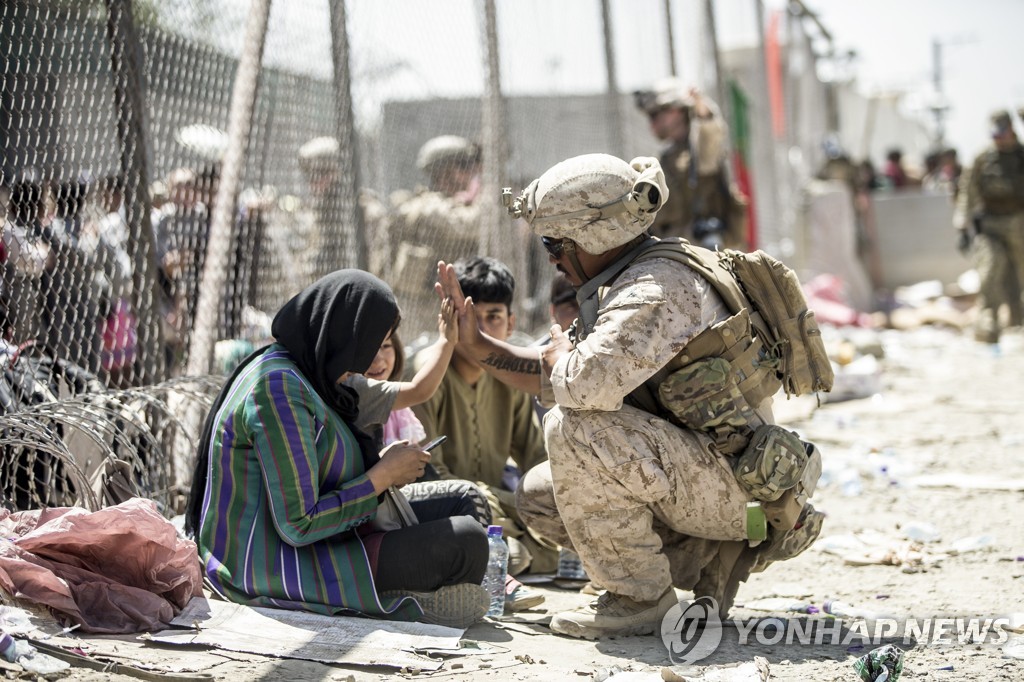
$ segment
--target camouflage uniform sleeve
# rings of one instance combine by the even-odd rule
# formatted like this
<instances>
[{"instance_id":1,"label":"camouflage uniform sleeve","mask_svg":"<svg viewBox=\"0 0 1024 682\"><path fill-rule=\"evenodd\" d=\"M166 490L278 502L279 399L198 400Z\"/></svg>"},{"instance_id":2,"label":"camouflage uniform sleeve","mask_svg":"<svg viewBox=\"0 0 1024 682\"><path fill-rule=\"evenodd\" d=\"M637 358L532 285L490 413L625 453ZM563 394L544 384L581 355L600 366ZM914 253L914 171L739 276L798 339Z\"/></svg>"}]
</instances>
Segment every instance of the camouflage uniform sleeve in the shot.
<instances>
[{"instance_id":1,"label":"camouflage uniform sleeve","mask_svg":"<svg viewBox=\"0 0 1024 682\"><path fill-rule=\"evenodd\" d=\"M719 171L721 165L725 160L726 128L719 114L715 114L709 119L694 118L694 124L693 137L697 162L697 172L701 175L713 174Z\"/></svg>"},{"instance_id":2,"label":"camouflage uniform sleeve","mask_svg":"<svg viewBox=\"0 0 1024 682\"><path fill-rule=\"evenodd\" d=\"M560 358L552 370L551 383L558 406L571 409L613 411L620 409L624 397L664 366L695 336L707 326L725 315L724 307L707 282L692 270L678 263L662 259L653 259L628 268L606 293L602 301L594 331L571 352Z\"/></svg>"}]
</instances>

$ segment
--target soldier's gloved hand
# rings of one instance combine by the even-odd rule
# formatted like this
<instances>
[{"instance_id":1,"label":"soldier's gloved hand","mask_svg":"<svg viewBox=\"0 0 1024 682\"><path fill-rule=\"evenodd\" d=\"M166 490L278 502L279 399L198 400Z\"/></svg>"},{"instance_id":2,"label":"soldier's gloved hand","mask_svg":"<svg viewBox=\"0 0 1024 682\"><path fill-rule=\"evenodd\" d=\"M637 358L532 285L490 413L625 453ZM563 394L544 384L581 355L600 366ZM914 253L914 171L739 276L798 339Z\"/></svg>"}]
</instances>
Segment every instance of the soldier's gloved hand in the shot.
<instances>
[{"instance_id":1,"label":"soldier's gloved hand","mask_svg":"<svg viewBox=\"0 0 1024 682\"><path fill-rule=\"evenodd\" d=\"M959 231L957 248L960 253L965 256L969 254L972 241L972 237L968 231L964 229Z\"/></svg>"}]
</instances>

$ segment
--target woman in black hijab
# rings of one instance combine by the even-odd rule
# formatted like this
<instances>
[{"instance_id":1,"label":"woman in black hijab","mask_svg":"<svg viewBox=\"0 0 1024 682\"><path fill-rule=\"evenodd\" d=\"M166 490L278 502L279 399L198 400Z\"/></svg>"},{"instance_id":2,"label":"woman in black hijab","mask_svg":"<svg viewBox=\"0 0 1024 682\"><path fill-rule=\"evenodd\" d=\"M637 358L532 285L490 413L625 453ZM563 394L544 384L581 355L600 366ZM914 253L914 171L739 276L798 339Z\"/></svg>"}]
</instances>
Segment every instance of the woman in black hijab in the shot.
<instances>
[{"instance_id":1,"label":"woman in black hijab","mask_svg":"<svg viewBox=\"0 0 1024 682\"><path fill-rule=\"evenodd\" d=\"M479 522L467 516L421 520L420 524L384 533L374 532L367 523L376 515L380 496L388 487L408 484L422 475L430 454L400 440L378 454L371 439L357 428L358 394L340 382L353 373L365 373L384 339L399 321L398 308L391 290L378 278L358 270L340 270L321 279L284 304L272 323L274 343L251 354L231 375L210 410L201 439L187 517L212 584L224 597L240 603L302 609L331 614L353 611L374 616L466 627L484 614L489 600L480 585L487 562L487 538Z\"/></svg>"}]
</instances>

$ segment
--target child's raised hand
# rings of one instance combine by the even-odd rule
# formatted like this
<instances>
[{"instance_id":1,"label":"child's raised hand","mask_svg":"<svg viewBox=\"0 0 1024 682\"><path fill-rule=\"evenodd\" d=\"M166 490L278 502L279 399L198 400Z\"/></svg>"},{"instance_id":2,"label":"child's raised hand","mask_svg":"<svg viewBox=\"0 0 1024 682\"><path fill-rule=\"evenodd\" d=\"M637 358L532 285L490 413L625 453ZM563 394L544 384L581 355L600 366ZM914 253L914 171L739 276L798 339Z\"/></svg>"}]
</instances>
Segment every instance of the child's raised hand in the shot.
<instances>
[{"instance_id":1,"label":"child's raised hand","mask_svg":"<svg viewBox=\"0 0 1024 682\"><path fill-rule=\"evenodd\" d=\"M438 317L438 328L440 336L448 343L455 344L459 342L459 320L454 303L450 296L443 299Z\"/></svg>"},{"instance_id":2,"label":"child's raised hand","mask_svg":"<svg viewBox=\"0 0 1024 682\"><path fill-rule=\"evenodd\" d=\"M462 314L465 298L452 265L439 260L438 265L437 281L435 284L435 290L441 299L450 298L453 302L457 313Z\"/></svg>"}]
</instances>

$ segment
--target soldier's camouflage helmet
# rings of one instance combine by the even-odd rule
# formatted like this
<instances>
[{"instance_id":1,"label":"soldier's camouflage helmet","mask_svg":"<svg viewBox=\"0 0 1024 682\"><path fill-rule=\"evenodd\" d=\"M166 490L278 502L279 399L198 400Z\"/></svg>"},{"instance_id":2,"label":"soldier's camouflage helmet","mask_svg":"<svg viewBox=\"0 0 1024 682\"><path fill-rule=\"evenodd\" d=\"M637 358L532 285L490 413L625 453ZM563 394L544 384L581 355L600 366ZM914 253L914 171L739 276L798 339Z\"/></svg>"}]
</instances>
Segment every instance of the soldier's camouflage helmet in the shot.
<instances>
[{"instance_id":1,"label":"soldier's camouflage helmet","mask_svg":"<svg viewBox=\"0 0 1024 682\"><path fill-rule=\"evenodd\" d=\"M669 77L656 82L650 90L639 90L634 92L634 99L637 107L649 116L667 108L688 108L694 106L694 101L690 96L687 88L679 78Z\"/></svg>"},{"instance_id":2,"label":"soldier's camouflage helmet","mask_svg":"<svg viewBox=\"0 0 1024 682\"><path fill-rule=\"evenodd\" d=\"M646 231L669 195L659 160L649 157L639 157L629 162L607 154L588 154L571 158L554 166L533 182L514 201L510 189L504 191L503 200L510 213L525 220L536 235L573 240L588 253L600 254L625 244Z\"/></svg>"},{"instance_id":3,"label":"soldier's camouflage helmet","mask_svg":"<svg viewBox=\"0 0 1024 682\"><path fill-rule=\"evenodd\" d=\"M481 156L480 146L460 136L452 135L442 135L428 140L419 150L416 163L420 170L429 173L434 168L442 164L462 164L466 165L479 163Z\"/></svg>"}]
</instances>

